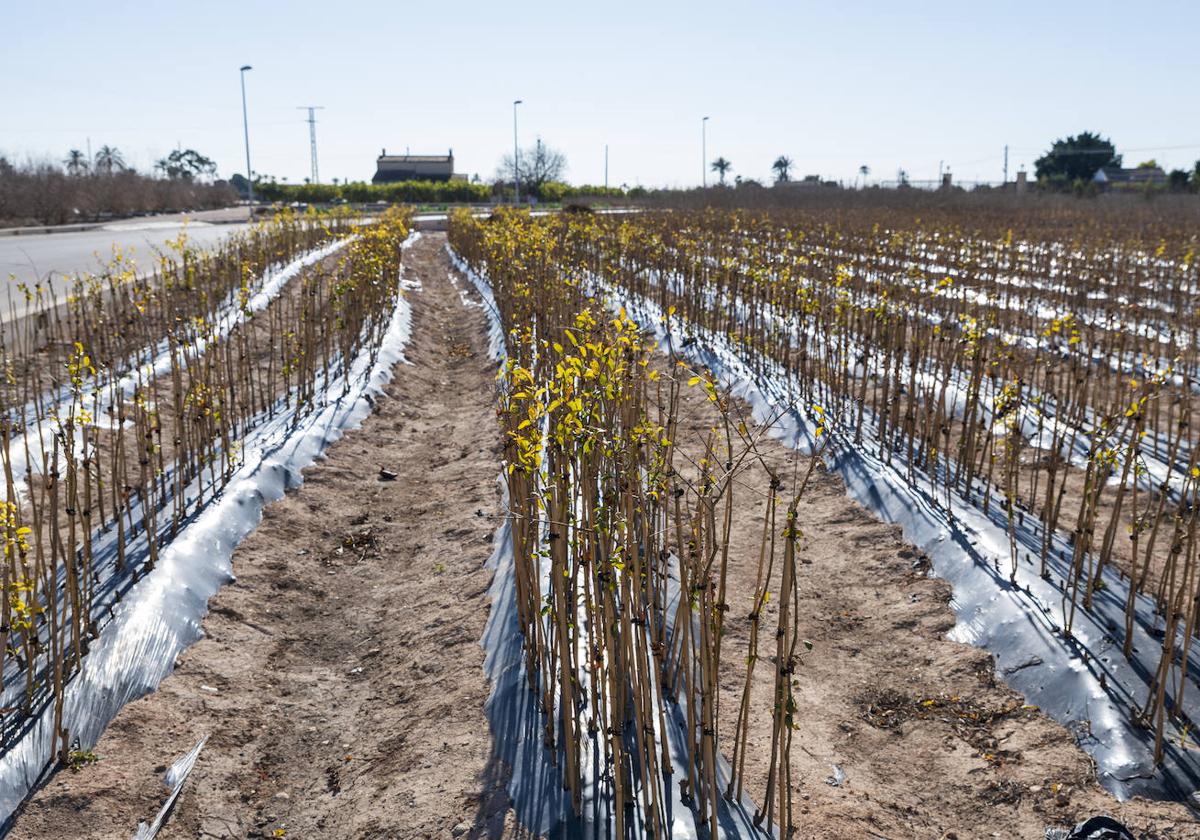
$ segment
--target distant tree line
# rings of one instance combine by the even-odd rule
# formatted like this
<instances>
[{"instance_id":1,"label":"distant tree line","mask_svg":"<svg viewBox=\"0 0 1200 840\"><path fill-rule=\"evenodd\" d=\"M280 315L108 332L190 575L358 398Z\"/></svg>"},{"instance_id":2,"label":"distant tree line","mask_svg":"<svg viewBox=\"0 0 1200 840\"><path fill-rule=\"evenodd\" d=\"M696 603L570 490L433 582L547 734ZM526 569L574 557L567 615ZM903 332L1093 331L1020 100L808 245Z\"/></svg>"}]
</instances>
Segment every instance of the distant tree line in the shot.
<instances>
[{"instance_id":1,"label":"distant tree line","mask_svg":"<svg viewBox=\"0 0 1200 840\"><path fill-rule=\"evenodd\" d=\"M1080 192L1095 188L1094 176L1101 169L1123 167L1123 157L1117 154L1115 143L1099 134L1085 131L1077 135L1055 140L1048 151L1035 161L1035 176L1040 187L1055 191L1071 191ZM1175 169L1165 173L1165 182L1160 184L1146 183L1141 188L1183 192L1200 192L1200 159L1191 170ZM1157 162L1152 159L1138 164L1137 169L1159 169Z\"/></svg>"},{"instance_id":2,"label":"distant tree line","mask_svg":"<svg viewBox=\"0 0 1200 840\"><path fill-rule=\"evenodd\" d=\"M1097 193L1103 186L1094 179L1099 169L1123 166L1123 161L1111 140L1090 132L1055 140L1048 151L1035 162L1036 185L1043 190L1057 192L1072 192L1083 195ZM1145 192L1170 192L1177 193L1200 192L1200 159L1191 170L1176 169L1132 182L1138 190ZM770 166L775 184L791 184L794 161L786 155L779 155ZM711 161L709 167L718 177L716 187L727 187L727 175L734 170L733 163L723 155ZM854 186L867 188L870 167L865 164L859 167ZM806 175L800 181L806 185L833 186L834 182L825 181L816 175ZM900 168L894 185L900 188L911 187L908 172ZM736 176L732 186L751 188L761 186L760 182ZM1138 170L1159 170L1157 162L1152 159L1137 164ZM511 167L510 158L506 158L504 165Z\"/></svg>"},{"instance_id":3,"label":"distant tree line","mask_svg":"<svg viewBox=\"0 0 1200 840\"><path fill-rule=\"evenodd\" d=\"M364 182L347 182L339 184L287 184L271 179L255 180L254 193L257 200L276 202L330 203L334 202L369 203L380 201L391 203L447 203L462 202L471 203L487 201L490 191L490 186L466 181L407 181L376 184Z\"/></svg>"},{"instance_id":4,"label":"distant tree line","mask_svg":"<svg viewBox=\"0 0 1200 840\"><path fill-rule=\"evenodd\" d=\"M515 195L514 175L519 174L521 200L554 203L585 197L625 198L632 192L623 187L578 186L565 183L566 159L564 154L544 143L539 139L515 158L510 154L502 157L491 183L482 182L477 176L471 180L429 181L421 180L381 183L353 181L314 184L305 179L303 184L290 184L255 172L254 194L259 200L324 204L341 202L363 204L382 202L428 204L474 203L479 204L511 201ZM248 184L241 175L233 175L230 183L241 194L246 196Z\"/></svg>"},{"instance_id":5,"label":"distant tree line","mask_svg":"<svg viewBox=\"0 0 1200 840\"><path fill-rule=\"evenodd\" d=\"M436 182L432 181L410 181L379 184L352 182L337 184L287 184L269 180L255 181L255 197L267 201L318 203L372 203L382 201L390 203L445 204L454 203L488 203L512 198L511 185L501 182L491 184L463 181ZM575 186L556 181L550 181L528 187L522 181L522 198L535 197L538 201L555 203L582 197L600 197L623 198L631 192L617 187L607 189L601 186Z\"/></svg>"},{"instance_id":6,"label":"distant tree line","mask_svg":"<svg viewBox=\"0 0 1200 840\"><path fill-rule=\"evenodd\" d=\"M793 182L792 173L794 162L792 158L786 155L779 155L771 165L775 185L786 185ZM711 161L710 169L718 175L718 187L727 187L726 176L734 170L733 163L722 155ZM826 186L837 185L837 182L825 181L818 175L804 175L800 183L809 186ZM755 179L735 176L733 186L738 187L757 188L763 185ZM866 187L866 178L871 170L866 164L859 167L859 174L863 177L862 185ZM859 186L856 178L855 187Z\"/></svg>"},{"instance_id":7,"label":"distant tree line","mask_svg":"<svg viewBox=\"0 0 1200 840\"><path fill-rule=\"evenodd\" d=\"M236 195L226 182L214 180L215 163L191 149L175 151L156 163L157 177L140 173L129 167L119 149L104 144L91 159L80 150L70 150L60 165L46 160L14 163L0 155L0 225L44 224L49 225L88 221L144 213L205 209L226 206L236 201Z\"/></svg>"}]
</instances>

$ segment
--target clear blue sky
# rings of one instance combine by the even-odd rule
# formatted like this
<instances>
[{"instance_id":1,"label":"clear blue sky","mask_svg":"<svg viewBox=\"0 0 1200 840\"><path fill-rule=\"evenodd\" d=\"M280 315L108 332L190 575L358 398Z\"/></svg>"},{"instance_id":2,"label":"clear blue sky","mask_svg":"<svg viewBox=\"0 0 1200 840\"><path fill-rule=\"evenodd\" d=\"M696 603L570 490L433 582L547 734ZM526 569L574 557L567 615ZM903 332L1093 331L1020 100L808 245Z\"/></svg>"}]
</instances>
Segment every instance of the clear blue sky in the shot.
<instances>
[{"instance_id":1,"label":"clear blue sky","mask_svg":"<svg viewBox=\"0 0 1200 840\"><path fill-rule=\"evenodd\" d=\"M709 114L708 158L724 155L742 177L768 178L773 158L787 153L803 173L853 180L860 164L870 165L873 178L893 178L901 166L915 179L934 178L941 160L962 180L1000 178L1003 145L1010 145L1010 171L1031 163L1054 137L1089 129L1111 136L1131 164L1154 156L1163 165L1189 168L1200 156L1200 3L1178 0L1141 2L907 2L622 2L415 2L344 0L152 2L72 2L0 0L0 154L62 157L68 149L113 144L142 169L180 143L215 158L223 177L244 168L238 67L246 62L254 169L298 182L310 171L304 104L324 105L318 126L321 178L370 178L379 149L440 154L453 146L459 171L490 177L512 141L512 99L521 98L522 145L538 136L567 154L571 182L601 182L604 144L610 146L610 183L686 186L700 181L700 119Z\"/></svg>"}]
</instances>

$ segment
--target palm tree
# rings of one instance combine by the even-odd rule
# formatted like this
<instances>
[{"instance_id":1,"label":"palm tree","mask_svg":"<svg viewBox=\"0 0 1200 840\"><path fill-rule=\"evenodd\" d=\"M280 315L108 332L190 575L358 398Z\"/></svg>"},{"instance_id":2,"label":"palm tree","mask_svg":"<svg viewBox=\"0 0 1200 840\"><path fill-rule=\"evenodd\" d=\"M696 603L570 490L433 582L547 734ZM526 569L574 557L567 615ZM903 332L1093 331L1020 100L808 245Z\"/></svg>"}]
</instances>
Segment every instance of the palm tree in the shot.
<instances>
[{"instance_id":1,"label":"palm tree","mask_svg":"<svg viewBox=\"0 0 1200 840\"><path fill-rule=\"evenodd\" d=\"M776 174L776 182L788 182L790 179L789 175L790 169L793 163L792 159L784 155L780 155L771 166Z\"/></svg>"},{"instance_id":2,"label":"palm tree","mask_svg":"<svg viewBox=\"0 0 1200 840\"><path fill-rule=\"evenodd\" d=\"M719 157L711 163L711 169L719 174L720 180L720 184L724 185L725 181L725 177L728 171L732 170L732 163L723 157Z\"/></svg>"},{"instance_id":3,"label":"palm tree","mask_svg":"<svg viewBox=\"0 0 1200 840\"><path fill-rule=\"evenodd\" d=\"M125 169L125 163L119 149L106 145L102 145L95 155L95 166L98 171L103 171L110 175L115 171L120 171Z\"/></svg>"},{"instance_id":4,"label":"palm tree","mask_svg":"<svg viewBox=\"0 0 1200 840\"><path fill-rule=\"evenodd\" d=\"M864 164L859 167L859 172L862 177L862 186L865 190L867 177L870 171L870 167Z\"/></svg>"},{"instance_id":5,"label":"palm tree","mask_svg":"<svg viewBox=\"0 0 1200 840\"><path fill-rule=\"evenodd\" d=\"M79 176L86 173L89 167L87 156L81 151L77 149L71 149L63 162L69 175Z\"/></svg>"}]
</instances>

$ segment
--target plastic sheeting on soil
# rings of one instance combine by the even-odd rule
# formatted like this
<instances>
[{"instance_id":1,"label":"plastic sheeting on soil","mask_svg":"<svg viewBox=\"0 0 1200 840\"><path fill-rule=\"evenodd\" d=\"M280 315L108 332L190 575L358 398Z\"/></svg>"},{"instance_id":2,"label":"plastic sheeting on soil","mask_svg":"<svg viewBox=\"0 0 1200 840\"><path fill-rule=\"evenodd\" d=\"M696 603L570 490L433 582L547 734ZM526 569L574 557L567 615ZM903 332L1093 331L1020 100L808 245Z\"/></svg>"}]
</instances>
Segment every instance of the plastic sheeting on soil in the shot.
<instances>
[{"instance_id":1,"label":"plastic sheeting on soil","mask_svg":"<svg viewBox=\"0 0 1200 840\"><path fill-rule=\"evenodd\" d=\"M402 293L398 293L388 327L378 348L362 352L343 375L341 365L330 365L331 377L318 383L309 413L299 418L291 411L276 411L272 418L263 420L242 442L243 462L222 494L202 508L160 553L156 568L129 584L118 601L115 588L98 587L100 606L111 617L83 659L81 668L64 690L62 723L82 748L91 748L123 705L152 691L172 670L179 653L199 638L209 598L232 579L231 556L237 545L260 524L264 507L302 483L302 470L314 463L347 429L356 428L371 411L375 398L392 378L392 367L402 361L411 330L411 307ZM43 702L0 758L0 822L7 831L12 814L32 789L51 772L54 750L53 707ZM103 542L112 535L99 534L96 558L105 557ZM200 478L187 490L191 506Z\"/></svg>"},{"instance_id":2,"label":"plastic sheeting on soil","mask_svg":"<svg viewBox=\"0 0 1200 840\"><path fill-rule=\"evenodd\" d=\"M1095 760L1101 784L1121 798L1137 795L1182 800L1200 788L1200 750L1179 746L1193 736L1177 728L1168 737L1163 766L1154 768L1152 733L1131 724L1129 709L1144 702L1161 650L1162 625L1151 599L1139 595L1132 661L1123 656L1118 635L1123 627L1127 583L1106 569L1104 588L1096 593L1092 611L1076 610L1071 639L1062 630L1063 581L1068 579L1071 549L1062 534L1054 534L1049 562L1050 580L1043 580L1029 558L1039 555L1042 537L1035 517L1026 515L1016 527L1021 559L1015 585L1008 580L1009 542L1003 500L993 497L987 514L978 502L989 490L977 484L971 500L952 492L953 515L928 492L929 477L913 483L897 467L871 453L881 452L874 418L865 417L861 445L852 446L836 431L824 457L831 471L843 478L850 496L884 520L901 525L906 539L930 556L935 574L951 583L957 623L949 637L987 649L995 658L997 672L1006 682L1073 732L1079 743ZM757 375L725 337L694 329L685 337L668 333L660 307L616 288L593 283L614 308L624 307L629 317L653 332L664 350L708 368L734 394L749 403L758 422L772 422L772 433L792 448L814 452L813 431L820 423L797 399L798 388L778 366ZM1200 720L1200 650L1193 646L1183 710L1190 720ZM1179 661L1175 663L1172 683L1178 685ZM936 477L940 496L945 483Z\"/></svg>"},{"instance_id":3,"label":"plastic sheeting on soil","mask_svg":"<svg viewBox=\"0 0 1200 840\"><path fill-rule=\"evenodd\" d=\"M485 670L493 687L485 707L493 733L493 755L512 772L507 788L518 820L532 832L552 838L614 837L613 788L604 757L606 749L600 738L583 734L582 789L581 814L575 815L569 792L563 788L561 749L547 749L543 737L545 718L540 708L539 693L529 689L525 671L524 642L517 613L510 526L507 517L494 536L494 551L486 566L494 573L489 592L492 606L481 643L485 651ZM662 817L674 838L708 838L707 826L681 798L679 771L662 785L665 798ZM755 805L747 795L736 801L719 800L719 836L730 838L758 838L775 836L775 832L754 826ZM667 743L674 768L687 767L687 701L667 702L667 731L661 731L656 720L656 738ZM504 357L503 331L490 286L448 248L452 260L480 294L489 325L490 357L498 361ZM636 806L626 812L626 824L631 836L645 836L647 828L640 790L631 791ZM668 585L667 634L672 636L679 595L678 578L673 574ZM722 757L717 771L721 790L728 785L729 767ZM506 486L502 478L499 482L505 509L507 505ZM585 668L579 676L584 681L591 676ZM585 716L587 707L580 707L576 714ZM585 685L579 696L588 697ZM631 742L630 755L637 755Z\"/></svg>"},{"instance_id":4,"label":"plastic sheeting on soil","mask_svg":"<svg viewBox=\"0 0 1200 840\"><path fill-rule=\"evenodd\" d=\"M496 361L502 360L505 354L504 332L499 312L490 284L471 270L463 259L447 245L446 252L457 270L467 277L481 298L488 325L489 357Z\"/></svg>"}]
</instances>

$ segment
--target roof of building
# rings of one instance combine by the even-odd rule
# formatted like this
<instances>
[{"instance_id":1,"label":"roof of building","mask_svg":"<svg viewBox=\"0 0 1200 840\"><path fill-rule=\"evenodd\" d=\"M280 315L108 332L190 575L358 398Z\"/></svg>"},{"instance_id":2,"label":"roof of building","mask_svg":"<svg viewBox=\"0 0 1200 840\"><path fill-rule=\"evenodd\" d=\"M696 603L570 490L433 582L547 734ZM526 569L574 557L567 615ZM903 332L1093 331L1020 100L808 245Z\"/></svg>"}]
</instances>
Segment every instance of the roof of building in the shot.
<instances>
[{"instance_id":1,"label":"roof of building","mask_svg":"<svg viewBox=\"0 0 1200 840\"><path fill-rule=\"evenodd\" d=\"M1130 184L1153 183L1165 183L1167 179L1166 173L1159 167L1141 167L1129 169L1118 167L1104 167L1097 170L1093 177L1095 181L1103 183Z\"/></svg>"},{"instance_id":2,"label":"roof of building","mask_svg":"<svg viewBox=\"0 0 1200 840\"><path fill-rule=\"evenodd\" d=\"M452 155L388 155L384 154L377 158L377 163L450 163L453 159Z\"/></svg>"},{"instance_id":3,"label":"roof of building","mask_svg":"<svg viewBox=\"0 0 1200 840\"><path fill-rule=\"evenodd\" d=\"M388 155L385 147L377 158L376 173L372 179L372 183L386 183L410 180L443 181L453 179L454 159L452 148L446 155Z\"/></svg>"}]
</instances>

